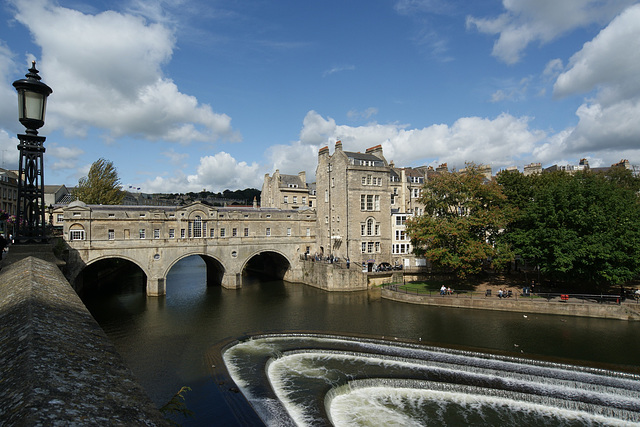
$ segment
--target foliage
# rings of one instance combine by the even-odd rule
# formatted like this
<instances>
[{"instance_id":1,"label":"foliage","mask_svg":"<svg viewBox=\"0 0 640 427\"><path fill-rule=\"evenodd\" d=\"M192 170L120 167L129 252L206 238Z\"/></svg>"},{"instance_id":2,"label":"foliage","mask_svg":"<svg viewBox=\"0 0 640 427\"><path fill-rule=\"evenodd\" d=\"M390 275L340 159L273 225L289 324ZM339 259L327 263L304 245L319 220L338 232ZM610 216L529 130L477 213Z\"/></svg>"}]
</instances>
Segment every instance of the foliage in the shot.
<instances>
[{"instance_id":1,"label":"foliage","mask_svg":"<svg viewBox=\"0 0 640 427\"><path fill-rule=\"evenodd\" d=\"M125 194L121 189L120 180L116 169L111 161L101 158L92 164L87 177L81 178L75 191L75 196L80 200L88 204L93 204L114 205L121 204Z\"/></svg>"},{"instance_id":2,"label":"foliage","mask_svg":"<svg viewBox=\"0 0 640 427\"><path fill-rule=\"evenodd\" d=\"M480 272L486 262L490 262L492 268L499 269L512 259L513 255L508 245L497 238L512 216L512 210L506 203L506 198L502 193L501 189L493 180L487 180L476 165L468 163L465 171L438 174L426 182L420 201L425 207L423 215L410 219L407 223L407 230L412 242L415 254L429 259L434 266L451 270L460 278Z\"/></svg>"},{"instance_id":3,"label":"foliage","mask_svg":"<svg viewBox=\"0 0 640 427\"><path fill-rule=\"evenodd\" d=\"M565 172L556 172L525 176L512 172L500 174L497 179L511 203L518 208L519 213L501 237L504 242L512 245L516 253L527 259L535 260L543 274L554 280L577 282L598 286L623 283L640 273L640 208L638 196L639 180L623 168L613 168L607 173L579 172L572 175Z\"/></svg>"},{"instance_id":4,"label":"foliage","mask_svg":"<svg viewBox=\"0 0 640 427\"><path fill-rule=\"evenodd\" d=\"M164 405L159 409L162 414L166 417L177 414L185 417L189 417L193 416L193 411L187 409L185 401L186 397L185 398L186 393L192 390L190 387L184 386L170 399L170 401ZM172 424L177 425L174 421Z\"/></svg>"}]
</instances>

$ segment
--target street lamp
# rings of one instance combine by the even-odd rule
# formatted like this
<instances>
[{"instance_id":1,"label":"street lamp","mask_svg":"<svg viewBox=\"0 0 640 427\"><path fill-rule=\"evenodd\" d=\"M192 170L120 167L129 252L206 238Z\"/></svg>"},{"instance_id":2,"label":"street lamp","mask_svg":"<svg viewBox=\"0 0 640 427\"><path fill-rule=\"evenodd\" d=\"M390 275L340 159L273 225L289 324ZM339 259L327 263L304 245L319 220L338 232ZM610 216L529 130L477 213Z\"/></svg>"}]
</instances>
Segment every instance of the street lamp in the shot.
<instances>
[{"instance_id":1,"label":"street lamp","mask_svg":"<svg viewBox=\"0 0 640 427\"><path fill-rule=\"evenodd\" d=\"M39 242L46 242L45 227L44 180L43 155L45 151L43 144L46 138L38 135L37 129L41 128L44 124L47 97L52 93L52 89L41 81L34 60L24 79L16 80L13 84L18 93L19 120L26 129L25 134L18 134L20 157L18 184L17 235L16 241L20 243Z\"/></svg>"}]
</instances>

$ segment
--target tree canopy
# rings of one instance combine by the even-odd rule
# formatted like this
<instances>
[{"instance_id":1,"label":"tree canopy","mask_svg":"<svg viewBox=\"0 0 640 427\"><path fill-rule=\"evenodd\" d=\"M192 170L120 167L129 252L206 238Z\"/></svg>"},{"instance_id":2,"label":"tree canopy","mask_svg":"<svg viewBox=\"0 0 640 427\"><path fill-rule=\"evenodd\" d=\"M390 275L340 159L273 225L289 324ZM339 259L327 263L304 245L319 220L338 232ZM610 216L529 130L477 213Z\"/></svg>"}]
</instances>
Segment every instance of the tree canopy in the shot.
<instances>
[{"instance_id":1,"label":"tree canopy","mask_svg":"<svg viewBox=\"0 0 640 427\"><path fill-rule=\"evenodd\" d=\"M501 236L501 240L512 246L517 254L536 263L544 275L553 280L583 283L596 286L624 283L640 273L640 206L638 196L640 181L624 168L613 168L606 174L587 171L573 174L558 172L525 176L515 172L504 172L498 175L497 179L511 204L518 209L518 214Z\"/></svg>"},{"instance_id":2,"label":"tree canopy","mask_svg":"<svg viewBox=\"0 0 640 427\"><path fill-rule=\"evenodd\" d=\"M80 200L88 204L116 205L121 203L125 195L121 188L120 180L116 169L111 161L100 158L91 165L88 176L81 178L75 191L75 196Z\"/></svg>"},{"instance_id":3,"label":"tree canopy","mask_svg":"<svg viewBox=\"0 0 640 427\"><path fill-rule=\"evenodd\" d=\"M459 278L480 272L487 261L494 268L500 268L513 259L513 254L506 242L497 238L512 217L512 210L506 202L506 198L495 181L487 180L476 165L468 163L464 172L440 173L425 183L420 201L425 207L424 214L413 218L407 221L407 229L416 255L427 257L435 267L453 271Z\"/></svg>"}]
</instances>

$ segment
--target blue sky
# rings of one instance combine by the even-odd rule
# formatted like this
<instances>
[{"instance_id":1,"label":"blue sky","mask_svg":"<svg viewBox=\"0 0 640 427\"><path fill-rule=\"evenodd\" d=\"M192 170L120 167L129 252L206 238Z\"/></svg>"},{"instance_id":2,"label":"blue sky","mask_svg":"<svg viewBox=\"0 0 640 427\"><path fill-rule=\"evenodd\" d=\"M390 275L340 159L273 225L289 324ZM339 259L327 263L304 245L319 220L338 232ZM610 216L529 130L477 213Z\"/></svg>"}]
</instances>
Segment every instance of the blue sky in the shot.
<instances>
[{"instance_id":1,"label":"blue sky","mask_svg":"<svg viewBox=\"0 0 640 427\"><path fill-rule=\"evenodd\" d=\"M400 166L437 165L446 161L451 168L462 168L467 161L492 165L494 173L507 166L574 164L586 157L593 166L610 165L624 158L640 166L640 3L628 0L392 0L307 1L291 0L167 0L162 1L2 0L0 11L0 147L4 169L18 168L17 134L23 131L17 119L17 103L12 81L22 78L34 58L43 80L55 90L49 99L46 124L39 133L46 136L45 183L73 186L101 156L114 162L123 184L148 192L179 192L260 187L265 174L306 172L310 181L314 178L318 149L342 139L345 150L358 151L382 143L386 159Z\"/></svg>"}]
</instances>

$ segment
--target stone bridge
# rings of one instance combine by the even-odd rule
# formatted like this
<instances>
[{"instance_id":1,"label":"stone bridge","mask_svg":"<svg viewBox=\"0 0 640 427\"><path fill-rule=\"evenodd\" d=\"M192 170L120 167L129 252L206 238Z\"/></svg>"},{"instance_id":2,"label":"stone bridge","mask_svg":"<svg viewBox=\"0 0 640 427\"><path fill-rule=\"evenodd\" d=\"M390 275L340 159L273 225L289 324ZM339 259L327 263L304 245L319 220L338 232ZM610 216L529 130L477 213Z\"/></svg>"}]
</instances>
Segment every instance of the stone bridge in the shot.
<instances>
[{"instance_id":1,"label":"stone bridge","mask_svg":"<svg viewBox=\"0 0 640 427\"><path fill-rule=\"evenodd\" d=\"M64 237L69 248L67 277L77 290L82 286L79 279L84 268L103 260L122 259L137 265L146 275L147 295L154 296L164 295L166 291L166 277L173 266L183 258L198 255L205 261L207 272L207 285L220 285L226 288L238 288L242 286L243 274L249 270L294 282L304 282L304 265L301 255L318 251L315 245L316 213L312 210L286 210L251 207L216 207L198 203L180 207L116 206L88 205L77 200L64 209Z\"/></svg>"}]
</instances>

